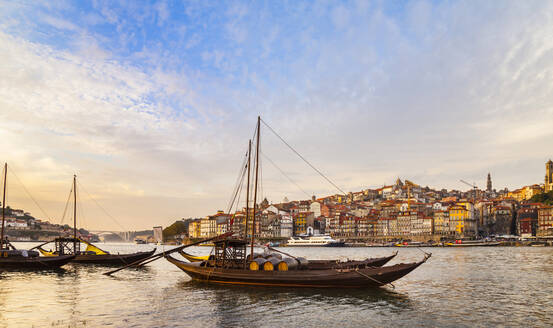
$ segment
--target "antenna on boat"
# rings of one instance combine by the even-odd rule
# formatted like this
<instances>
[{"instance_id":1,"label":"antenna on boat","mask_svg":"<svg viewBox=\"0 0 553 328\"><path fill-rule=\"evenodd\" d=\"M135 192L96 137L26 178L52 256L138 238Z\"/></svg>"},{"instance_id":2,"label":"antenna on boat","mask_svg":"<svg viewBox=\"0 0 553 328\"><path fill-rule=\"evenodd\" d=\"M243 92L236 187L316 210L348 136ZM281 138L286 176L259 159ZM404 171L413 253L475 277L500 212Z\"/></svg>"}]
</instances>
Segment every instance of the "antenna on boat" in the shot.
<instances>
[{"instance_id":1,"label":"antenna on boat","mask_svg":"<svg viewBox=\"0 0 553 328\"><path fill-rule=\"evenodd\" d=\"M3 249L4 239L4 234L5 214L5 200L6 196L7 168L7 163L5 163L4 170L3 192L2 211L2 225L1 229L0 246L0 250Z\"/></svg>"},{"instance_id":2,"label":"antenna on boat","mask_svg":"<svg viewBox=\"0 0 553 328\"><path fill-rule=\"evenodd\" d=\"M256 212L257 206L256 202L257 198L258 178L259 166L259 156L260 134L260 116L258 116L257 129L256 151L256 155L255 164L256 164L255 171L255 182L254 189L253 218L252 225L251 248L251 260L255 259L254 258L254 248L255 234Z\"/></svg>"}]
</instances>

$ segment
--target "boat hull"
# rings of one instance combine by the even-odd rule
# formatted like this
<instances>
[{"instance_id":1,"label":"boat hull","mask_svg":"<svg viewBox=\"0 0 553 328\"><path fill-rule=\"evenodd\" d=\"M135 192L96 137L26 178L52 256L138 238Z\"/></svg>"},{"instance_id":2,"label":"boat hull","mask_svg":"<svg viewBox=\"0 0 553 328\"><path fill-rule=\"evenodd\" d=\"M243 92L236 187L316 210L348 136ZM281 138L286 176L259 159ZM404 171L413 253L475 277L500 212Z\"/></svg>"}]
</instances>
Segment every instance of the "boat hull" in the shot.
<instances>
[{"instance_id":1,"label":"boat hull","mask_svg":"<svg viewBox=\"0 0 553 328\"><path fill-rule=\"evenodd\" d=\"M139 260L141 260L153 255L156 249L151 250L153 251L144 252L140 252L128 254L105 254L101 255L87 254L82 254L75 256L75 258L71 261L75 263L88 264L118 265L129 264Z\"/></svg>"},{"instance_id":2,"label":"boat hull","mask_svg":"<svg viewBox=\"0 0 553 328\"><path fill-rule=\"evenodd\" d=\"M239 269L228 269L202 266L202 263L189 263L167 256L167 260L178 267L195 280L218 284L240 285L286 287L347 288L362 288L379 287L392 282L406 275L426 261L407 264L398 264L394 266L358 269L301 270L281 271L254 271Z\"/></svg>"},{"instance_id":3,"label":"boat hull","mask_svg":"<svg viewBox=\"0 0 553 328\"><path fill-rule=\"evenodd\" d=\"M0 270L14 270L12 269L21 270L36 270L58 268L66 264L74 259L75 255L62 255L64 256L40 257L16 257L0 258Z\"/></svg>"}]
</instances>

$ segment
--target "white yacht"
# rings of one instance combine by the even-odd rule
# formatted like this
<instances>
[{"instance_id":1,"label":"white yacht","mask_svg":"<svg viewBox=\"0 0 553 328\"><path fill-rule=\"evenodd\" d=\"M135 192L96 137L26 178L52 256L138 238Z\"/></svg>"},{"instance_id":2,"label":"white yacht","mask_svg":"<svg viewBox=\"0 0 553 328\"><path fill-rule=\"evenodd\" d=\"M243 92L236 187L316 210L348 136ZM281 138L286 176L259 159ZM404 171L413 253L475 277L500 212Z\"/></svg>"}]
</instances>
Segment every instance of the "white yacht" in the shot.
<instances>
[{"instance_id":1,"label":"white yacht","mask_svg":"<svg viewBox=\"0 0 553 328\"><path fill-rule=\"evenodd\" d=\"M319 236L301 237L291 237L287 242L286 246L308 246L312 247L316 246L333 247L340 247L344 246L344 242L334 239L328 235L317 235Z\"/></svg>"}]
</instances>

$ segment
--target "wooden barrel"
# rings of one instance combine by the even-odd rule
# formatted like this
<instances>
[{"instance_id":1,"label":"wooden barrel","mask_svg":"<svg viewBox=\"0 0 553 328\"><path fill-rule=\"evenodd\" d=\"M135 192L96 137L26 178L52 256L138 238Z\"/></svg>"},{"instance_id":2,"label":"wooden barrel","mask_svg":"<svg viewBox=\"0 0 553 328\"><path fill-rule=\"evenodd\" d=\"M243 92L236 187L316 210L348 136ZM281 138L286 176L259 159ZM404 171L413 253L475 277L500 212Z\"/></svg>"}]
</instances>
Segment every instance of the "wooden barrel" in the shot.
<instances>
[{"instance_id":1,"label":"wooden barrel","mask_svg":"<svg viewBox=\"0 0 553 328\"><path fill-rule=\"evenodd\" d=\"M277 269L278 267L278 271L285 271L294 270L298 268L298 261L292 258L287 258L289 257L282 259L278 264Z\"/></svg>"},{"instance_id":2,"label":"wooden barrel","mask_svg":"<svg viewBox=\"0 0 553 328\"><path fill-rule=\"evenodd\" d=\"M272 258L266 259L266 261L263 265L263 270L266 271L273 271L277 269L278 265L281 261L281 260L275 257L270 257Z\"/></svg>"},{"instance_id":3,"label":"wooden barrel","mask_svg":"<svg viewBox=\"0 0 553 328\"><path fill-rule=\"evenodd\" d=\"M258 270L262 269L264 264L267 260L261 257L255 259L249 263L249 269L253 271L258 271Z\"/></svg>"}]
</instances>

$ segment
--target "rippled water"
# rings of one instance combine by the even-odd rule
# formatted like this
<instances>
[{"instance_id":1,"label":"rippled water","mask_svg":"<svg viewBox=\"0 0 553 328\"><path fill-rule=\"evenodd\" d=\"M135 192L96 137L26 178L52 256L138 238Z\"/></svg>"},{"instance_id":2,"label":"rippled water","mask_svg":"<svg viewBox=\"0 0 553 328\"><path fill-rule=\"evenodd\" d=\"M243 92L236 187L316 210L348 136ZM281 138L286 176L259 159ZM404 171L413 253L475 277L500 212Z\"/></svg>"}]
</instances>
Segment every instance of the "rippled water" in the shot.
<instances>
[{"instance_id":1,"label":"rippled water","mask_svg":"<svg viewBox=\"0 0 553 328\"><path fill-rule=\"evenodd\" d=\"M481 327L510 326L551 327L553 323L553 248L533 247L485 247L480 248L426 248L434 254L429 261L410 274L395 283L395 290L390 287L370 290L279 289L273 288L214 286L192 282L187 275L163 259L149 264L146 268L122 271L111 277L101 274L110 268L70 264L57 271L39 272L0 272L0 327L240 327L247 326L270 327L387 327ZM399 256L391 263L416 261L424 257L419 249L375 248L285 248L287 252L315 259L345 258L358 259L388 255L399 249ZM151 249L150 245L112 244L100 244L106 250L123 253ZM211 248L197 247L189 249L191 253L202 255L209 252ZM19 248L30 248L36 244L18 243Z\"/></svg>"}]
</instances>

